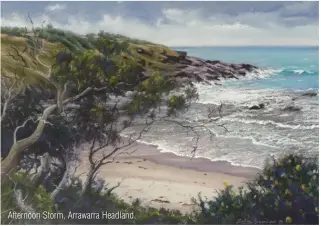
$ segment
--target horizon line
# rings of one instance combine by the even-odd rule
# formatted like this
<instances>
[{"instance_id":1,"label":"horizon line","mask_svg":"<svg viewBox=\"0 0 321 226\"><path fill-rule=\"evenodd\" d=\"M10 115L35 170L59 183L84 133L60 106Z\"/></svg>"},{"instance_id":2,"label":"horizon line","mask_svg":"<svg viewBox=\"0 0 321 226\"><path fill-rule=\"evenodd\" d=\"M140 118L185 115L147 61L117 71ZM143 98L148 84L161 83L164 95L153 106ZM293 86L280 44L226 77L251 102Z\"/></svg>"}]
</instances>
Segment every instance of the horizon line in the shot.
<instances>
[{"instance_id":1,"label":"horizon line","mask_svg":"<svg viewBox=\"0 0 321 226\"><path fill-rule=\"evenodd\" d=\"M315 47L319 48L319 45L202 45L196 46L198 45L194 45L186 46L188 45L181 46L167 45L168 47L173 48L199 48L216 47L286 47L291 48L295 47L298 48Z\"/></svg>"}]
</instances>

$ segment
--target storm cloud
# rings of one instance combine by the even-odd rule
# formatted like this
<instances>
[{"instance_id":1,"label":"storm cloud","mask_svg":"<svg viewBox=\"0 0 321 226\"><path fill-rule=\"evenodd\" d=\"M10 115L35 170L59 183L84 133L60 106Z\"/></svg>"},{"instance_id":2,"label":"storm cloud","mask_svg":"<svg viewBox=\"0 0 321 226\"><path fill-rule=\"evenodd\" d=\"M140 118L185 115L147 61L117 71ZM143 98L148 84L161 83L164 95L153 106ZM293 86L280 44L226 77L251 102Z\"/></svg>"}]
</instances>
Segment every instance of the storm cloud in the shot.
<instances>
[{"instance_id":1,"label":"storm cloud","mask_svg":"<svg viewBox=\"0 0 321 226\"><path fill-rule=\"evenodd\" d=\"M172 46L249 45L318 45L318 32L319 2L313 2L185 2L120 2L2 2L2 26L30 26L27 16L29 12L36 24L41 24L44 20L55 27L70 30L77 33L83 34L102 30Z\"/></svg>"}]
</instances>

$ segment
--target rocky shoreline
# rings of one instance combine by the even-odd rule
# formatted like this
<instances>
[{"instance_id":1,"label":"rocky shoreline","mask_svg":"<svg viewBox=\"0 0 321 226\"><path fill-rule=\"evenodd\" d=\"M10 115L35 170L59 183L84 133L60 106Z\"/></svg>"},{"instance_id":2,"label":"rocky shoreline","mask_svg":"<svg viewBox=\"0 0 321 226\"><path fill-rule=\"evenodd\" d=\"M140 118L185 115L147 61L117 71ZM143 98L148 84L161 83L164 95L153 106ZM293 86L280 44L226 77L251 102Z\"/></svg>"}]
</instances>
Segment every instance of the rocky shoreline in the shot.
<instances>
[{"instance_id":1,"label":"rocky shoreline","mask_svg":"<svg viewBox=\"0 0 321 226\"><path fill-rule=\"evenodd\" d=\"M188 56L187 52L181 51L175 51L179 54L177 57L169 56L165 62L176 66L176 70L173 72L171 72L171 76L174 76L178 84L184 85L196 83L208 83L211 81L218 81L224 79L239 79L239 77L243 77L249 73L258 73L259 68L253 65L244 63L240 64L227 63L219 60L206 60L196 57ZM169 74L166 71L165 74Z\"/></svg>"},{"instance_id":2,"label":"rocky shoreline","mask_svg":"<svg viewBox=\"0 0 321 226\"><path fill-rule=\"evenodd\" d=\"M188 82L206 82L214 80L229 79L237 79L240 77L244 76L248 73L257 72L258 67L248 64L231 64L217 60L213 61L209 60L203 60L199 58L187 56L185 59L180 61L181 69L173 75L178 78L181 82L185 83L186 77Z\"/></svg>"}]
</instances>

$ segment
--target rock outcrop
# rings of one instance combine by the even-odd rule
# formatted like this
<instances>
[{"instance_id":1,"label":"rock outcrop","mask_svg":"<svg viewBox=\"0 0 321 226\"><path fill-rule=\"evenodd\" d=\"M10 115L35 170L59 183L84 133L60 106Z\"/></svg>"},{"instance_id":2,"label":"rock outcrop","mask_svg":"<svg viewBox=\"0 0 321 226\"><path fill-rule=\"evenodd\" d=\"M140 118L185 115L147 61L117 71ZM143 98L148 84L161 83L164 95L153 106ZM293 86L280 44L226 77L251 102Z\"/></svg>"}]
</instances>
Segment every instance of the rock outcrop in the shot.
<instances>
[{"instance_id":1,"label":"rock outcrop","mask_svg":"<svg viewBox=\"0 0 321 226\"><path fill-rule=\"evenodd\" d=\"M251 110L259 110L265 108L265 105L262 103L258 104L260 105L254 105L248 108Z\"/></svg>"},{"instance_id":2,"label":"rock outcrop","mask_svg":"<svg viewBox=\"0 0 321 226\"><path fill-rule=\"evenodd\" d=\"M237 79L245 76L249 73L258 73L259 71L257 67L250 64L232 64L217 60L205 60L195 57L188 56L187 51L177 51L169 49L165 49L164 47L153 48L150 46L146 48L139 47L135 49L136 53L143 57L139 62L144 68L147 75L142 77L148 78L147 67L145 66L150 66L162 70L164 75L173 76L178 84L184 86L188 84L199 83L213 83L209 81L216 81L224 79Z\"/></svg>"},{"instance_id":3,"label":"rock outcrop","mask_svg":"<svg viewBox=\"0 0 321 226\"><path fill-rule=\"evenodd\" d=\"M288 106L282 109L284 111L301 111L301 108L296 106Z\"/></svg>"},{"instance_id":4,"label":"rock outcrop","mask_svg":"<svg viewBox=\"0 0 321 226\"><path fill-rule=\"evenodd\" d=\"M178 81L183 83L190 82L206 82L215 80L228 79L233 79L231 78L237 79L240 77L244 76L248 73L253 72L257 72L258 68L255 66L248 64L231 64L220 61L203 60L199 58L187 56L183 58L181 54L181 58L178 61L178 70L174 72L174 77L176 77Z\"/></svg>"},{"instance_id":5,"label":"rock outcrop","mask_svg":"<svg viewBox=\"0 0 321 226\"><path fill-rule=\"evenodd\" d=\"M302 96L306 96L311 97L317 96L319 94L316 92L306 92L308 93L303 93Z\"/></svg>"}]
</instances>

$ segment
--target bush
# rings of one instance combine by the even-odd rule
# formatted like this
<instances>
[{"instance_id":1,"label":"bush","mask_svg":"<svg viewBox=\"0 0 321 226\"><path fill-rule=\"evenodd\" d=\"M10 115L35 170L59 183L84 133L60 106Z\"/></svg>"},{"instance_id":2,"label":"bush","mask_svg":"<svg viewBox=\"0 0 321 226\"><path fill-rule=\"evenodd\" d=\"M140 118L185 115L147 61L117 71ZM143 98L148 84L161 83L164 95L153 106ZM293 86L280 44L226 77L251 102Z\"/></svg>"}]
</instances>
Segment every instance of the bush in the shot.
<instances>
[{"instance_id":1,"label":"bush","mask_svg":"<svg viewBox=\"0 0 321 226\"><path fill-rule=\"evenodd\" d=\"M30 177L26 173L18 172L11 178L10 182L4 183L1 184L1 205L2 209L1 216L1 224L44 224L45 222L40 218L33 218L21 219L10 216L13 212L22 213L26 210L22 210L18 204L18 202L23 203L24 208L27 209L33 213L41 213L44 211L55 212L55 203L50 199L50 194L46 192L45 188L42 184L35 189L30 181ZM16 199L18 192L20 195L20 199Z\"/></svg>"},{"instance_id":2,"label":"bush","mask_svg":"<svg viewBox=\"0 0 321 226\"><path fill-rule=\"evenodd\" d=\"M245 188L241 187L236 190L231 185L225 184L225 189L221 190L212 200L204 199L199 195L198 199L193 200L201 209L196 209L190 214L183 214L178 210L157 209L141 205L140 199L136 199L131 203L127 203L110 191L103 180L94 182L91 189L79 203L79 195L83 185L78 177L73 177L67 188L63 189L56 200L51 200L50 195L54 187L45 184L35 188L29 185L29 176L24 173L17 173L13 179L14 183L2 184L2 223L8 223L8 211L13 210L17 212L21 211L14 200L13 188L21 190L24 197L28 197L24 202L38 212L48 211L64 213L68 216L69 211L80 213L99 213L103 211L112 212L134 213L134 219L118 220L108 220L104 219L86 220L69 219L57 221L46 222L46 223L97 224L287 224L318 224L319 212L318 178L319 170L316 161L307 160L299 156L290 155L275 162L271 165L267 165L261 174L252 182L247 184ZM28 223L39 224L45 223L40 221L31 221ZM19 220L10 223L23 223Z\"/></svg>"},{"instance_id":3,"label":"bush","mask_svg":"<svg viewBox=\"0 0 321 226\"><path fill-rule=\"evenodd\" d=\"M237 224L241 223L252 224L311 224L319 224L319 167L316 160L309 160L299 156L289 155L269 165L268 164L260 175L252 182L247 184L246 188L240 188L236 191L230 186L226 185L225 189L220 191L217 197L212 200L204 200L199 196L198 200L194 200L200 207L201 211L193 213L199 224Z\"/></svg>"},{"instance_id":4,"label":"bush","mask_svg":"<svg viewBox=\"0 0 321 226\"><path fill-rule=\"evenodd\" d=\"M26 223L33 224L182 224L193 223L187 214L185 215L176 210L173 211L164 209L158 209L142 206L139 198L130 203L126 203L119 197L111 192L104 182L94 181L91 188L80 202L79 197L82 187L82 183L78 177L72 177L68 187L62 190L54 200L51 199L50 194L55 187L50 184L45 183L37 187L33 187L28 174L19 172L14 175L12 181L1 185L2 193L2 205L1 224L22 224ZM64 213L65 219L57 219L45 220L41 218L28 220L18 219L10 219L9 215L11 211L24 213L16 203L14 190L20 190L24 204L32 209L32 212L39 213ZM74 213L101 213L106 211L110 213L115 213L119 212L133 214L134 219L104 219L100 216L99 219L86 219L68 218L70 211Z\"/></svg>"}]
</instances>

